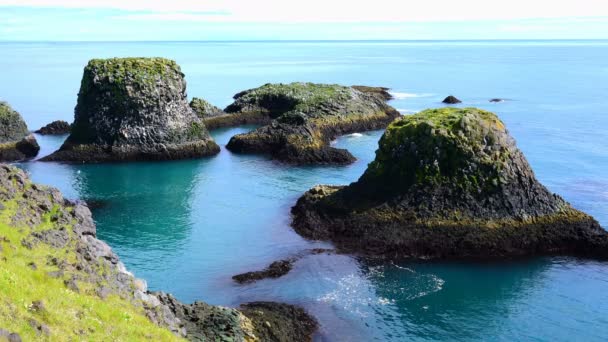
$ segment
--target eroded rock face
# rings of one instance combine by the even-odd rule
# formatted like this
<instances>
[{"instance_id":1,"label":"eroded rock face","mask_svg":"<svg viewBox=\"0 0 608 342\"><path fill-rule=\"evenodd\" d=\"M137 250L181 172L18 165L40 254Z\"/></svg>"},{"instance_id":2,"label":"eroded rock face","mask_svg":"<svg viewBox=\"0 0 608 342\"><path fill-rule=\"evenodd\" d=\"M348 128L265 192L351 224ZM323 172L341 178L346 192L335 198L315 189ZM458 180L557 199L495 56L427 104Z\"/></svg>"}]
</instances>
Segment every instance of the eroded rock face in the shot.
<instances>
[{"instance_id":1,"label":"eroded rock face","mask_svg":"<svg viewBox=\"0 0 608 342\"><path fill-rule=\"evenodd\" d=\"M268 84L258 88L241 92L235 96L236 101L225 110L240 116L262 117L271 120L269 124L251 132L234 136L227 145L228 150L239 153L266 153L281 161L296 164L347 164L356 160L348 151L331 147L329 142L339 135L382 128L400 115L395 109L387 105L385 94L377 88L370 88L364 91L345 86L305 83L292 83L290 84Z\"/></svg>"},{"instance_id":2,"label":"eroded rock face","mask_svg":"<svg viewBox=\"0 0 608 342\"><path fill-rule=\"evenodd\" d=\"M115 58L91 60L85 68L75 111L75 118L71 133L61 149L43 160L75 162L123 161L130 160L158 160L192 158L219 153L219 148L211 138L204 124L191 109L186 100L186 82L179 66L173 61L161 58Z\"/></svg>"},{"instance_id":3,"label":"eroded rock face","mask_svg":"<svg viewBox=\"0 0 608 342\"><path fill-rule=\"evenodd\" d=\"M20 114L14 110L5 102L0 102L0 161L17 161L35 157L40 149L35 137L29 133L27 126Z\"/></svg>"},{"instance_id":4,"label":"eroded rock face","mask_svg":"<svg viewBox=\"0 0 608 342\"><path fill-rule=\"evenodd\" d=\"M394 257L412 256L421 257L491 257L532 254L587 254L595 256L608 256L608 235L593 218L574 209L560 197L549 192L535 177L528 163L501 121L492 113L473 108L460 109L445 108L436 110L429 110L397 120L388 127L379 144L375 159L358 181L346 187L318 186L306 193L293 209L295 229L304 236L317 239L330 239L347 249Z\"/></svg>"},{"instance_id":5,"label":"eroded rock face","mask_svg":"<svg viewBox=\"0 0 608 342\"><path fill-rule=\"evenodd\" d=\"M35 132L35 133L43 135L61 135L70 133L71 127L71 125L67 122L62 120L58 120L50 123L36 131Z\"/></svg>"}]
</instances>

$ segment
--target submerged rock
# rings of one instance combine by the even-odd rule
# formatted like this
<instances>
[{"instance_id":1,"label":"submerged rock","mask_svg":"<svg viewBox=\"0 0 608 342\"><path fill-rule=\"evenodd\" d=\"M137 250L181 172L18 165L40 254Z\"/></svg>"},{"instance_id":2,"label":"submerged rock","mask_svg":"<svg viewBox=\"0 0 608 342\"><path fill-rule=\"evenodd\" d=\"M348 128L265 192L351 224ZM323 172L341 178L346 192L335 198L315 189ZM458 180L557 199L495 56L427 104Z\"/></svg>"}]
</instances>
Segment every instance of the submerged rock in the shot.
<instances>
[{"instance_id":1,"label":"submerged rock","mask_svg":"<svg viewBox=\"0 0 608 342\"><path fill-rule=\"evenodd\" d=\"M363 92L352 87L333 85L306 83L293 83L289 84L267 84L262 87L242 92L235 96L236 101L225 110L240 116L262 118L271 123L249 133L236 135L229 141L227 148L233 152L242 153L268 153L275 159L294 164L347 164L356 160L347 150L330 147L330 141L340 135L361 131L383 128L400 115L398 111L386 104L385 97L376 91Z\"/></svg>"},{"instance_id":2,"label":"submerged rock","mask_svg":"<svg viewBox=\"0 0 608 342\"><path fill-rule=\"evenodd\" d=\"M189 105L194 111L200 119L204 120L205 119L214 117L227 114L223 110L211 104L205 100L200 98L194 97Z\"/></svg>"},{"instance_id":3,"label":"submerged rock","mask_svg":"<svg viewBox=\"0 0 608 342\"><path fill-rule=\"evenodd\" d=\"M186 101L186 82L179 66L173 61L161 58L113 58L113 59L92 59L85 68L75 111L75 118L71 133L60 149L42 160L49 161L88 162L183 159L218 154L219 148L209 135L204 123L197 117Z\"/></svg>"},{"instance_id":4,"label":"submerged rock","mask_svg":"<svg viewBox=\"0 0 608 342\"><path fill-rule=\"evenodd\" d=\"M434 110L428 110L397 120L389 126L380 141L375 159L358 181L348 186L316 186L300 198L293 210L293 225L297 232L309 238L332 240L343 249L390 257L496 257L538 254L577 254L603 257L608 256L608 234L592 217L573 208L559 196L551 193L538 181L528 163L501 121L492 113L473 108L445 108Z\"/></svg>"},{"instance_id":5,"label":"submerged rock","mask_svg":"<svg viewBox=\"0 0 608 342\"><path fill-rule=\"evenodd\" d=\"M450 95L451 96L447 96L442 102L446 104L456 104L461 103L463 102L454 96Z\"/></svg>"},{"instance_id":6,"label":"submerged rock","mask_svg":"<svg viewBox=\"0 0 608 342\"><path fill-rule=\"evenodd\" d=\"M494 99L490 99L489 102L496 103L504 102L506 100L499 98L492 98Z\"/></svg>"},{"instance_id":7,"label":"submerged rock","mask_svg":"<svg viewBox=\"0 0 608 342\"><path fill-rule=\"evenodd\" d=\"M169 294L148 292L146 282L136 278L129 272L109 246L96 238L96 228L90 211L85 205L66 201L58 190L32 183L22 170L8 165L0 165L0 253L7 258L0 258L2 269L11 275L10 282L1 282L9 288L0 288L2 303L9 311L0 312L0 322L8 322L7 330L0 329L0 340L18 341L19 335L26 341L45 339L106 341L120 339L165 341L180 340L180 336L192 341L310 341L316 326L315 320L298 307L277 303L259 303L245 304L242 309L225 308L204 303L183 304ZM16 292L28 299L25 306L22 298L10 298ZM84 316L96 317L94 326L90 326L90 322ZM70 319L66 330L66 319L75 315L78 319ZM86 303L85 311L80 303ZM32 319L33 315L42 319Z\"/></svg>"},{"instance_id":8,"label":"submerged rock","mask_svg":"<svg viewBox=\"0 0 608 342\"><path fill-rule=\"evenodd\" d=\"M292 257L292 259L281 260L271 263L268 267L263 270L259 271L254 271L236 275L231 278L240 284L249 283L268 278L278 278L290 272L296 259Z\"/></svg>"},{"instance_id":9,"label":"submerged rock","mask_svg":"<svg viewBox=\"0 0 608 342\"><path fill-rule=\"evenodd\" d=\"M5 102L0 102L0 161L17 161L35 157L39 151L40 148L34 136L30 134L25 122L19 113L14 110Z\"/></svg>"},{"instance_id":10,"label":"submerged rock","mask_svg":"<svg viewBox=\"0 0 608 342\"><path fill-rule=\"evenodd\" d=\"M36 131L34 132L43 135L61 135L70 133L71 127L71 125L67 122L62 120L58 120L50 123Z\"/></svg>"}]
</instances>

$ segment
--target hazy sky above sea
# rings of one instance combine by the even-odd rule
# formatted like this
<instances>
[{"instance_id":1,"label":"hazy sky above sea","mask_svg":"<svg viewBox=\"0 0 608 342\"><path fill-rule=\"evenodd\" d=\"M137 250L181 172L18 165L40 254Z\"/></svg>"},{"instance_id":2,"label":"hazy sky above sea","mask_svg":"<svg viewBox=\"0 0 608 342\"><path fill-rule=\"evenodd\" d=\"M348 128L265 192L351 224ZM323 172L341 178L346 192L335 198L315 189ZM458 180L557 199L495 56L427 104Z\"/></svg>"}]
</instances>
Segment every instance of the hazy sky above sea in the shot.
<instances>
[{"instance_id":1,"label":"hazy sky above sea","mask_svg":"<svg viewBox=\"0 0 608 342\"><path fill-rule=\"evenodd\" d=\"M221 0L199 1L175 0L166 1L144 0L0 0L0 40L74 40L79 41L108 40L322 40L463 39L608 39L608 0L511 0L507 1L477 0L380 0L370 1L348 0Z\"/></svg>"}]
</instances>

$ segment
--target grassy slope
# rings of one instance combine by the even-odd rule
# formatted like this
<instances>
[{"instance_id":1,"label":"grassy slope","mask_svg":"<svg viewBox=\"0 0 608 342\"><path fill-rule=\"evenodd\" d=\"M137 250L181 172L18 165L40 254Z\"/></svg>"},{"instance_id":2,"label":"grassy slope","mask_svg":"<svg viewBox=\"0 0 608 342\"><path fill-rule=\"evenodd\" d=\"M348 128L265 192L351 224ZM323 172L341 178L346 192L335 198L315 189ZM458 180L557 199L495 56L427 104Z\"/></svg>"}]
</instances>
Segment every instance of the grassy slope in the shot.
<instances>
[{"instance_id":1,"label":"grassy slope","mask_svg":"<svg viewBox=\"0 0 608 342\"><path fill-rule=\"evenodd\" d=\"M141 340L168 341L180 340L168 331L160 328L148 320L139 308L113 294L102 300L96 296L91 284L79 282L79 294L65 287L63 278L52 278L46 273L55 271L59 268L47 262L52 257L72 263L76 257L72 241L64 249L57 249L40 242L32 249L28 249L20 244L31 232L58 228L51 222L52 212L46 215L43 223L35 227L11 227L11 218L19 207L14 199L0 203L4 206L0 212L0 328L20 334L24 341L44 340L59 341L75 340L96 341L130 341ZM32 318L50 329L50 335L39 334L29 323ZM35 301L41 301L45 307L40 310L36 310ZM36 271L29 266L33 263L36 265ZM18 193L14 198L22 198L22 194ZM68 229L72 237L75 233Z\"/></svg>"}]
</instances>

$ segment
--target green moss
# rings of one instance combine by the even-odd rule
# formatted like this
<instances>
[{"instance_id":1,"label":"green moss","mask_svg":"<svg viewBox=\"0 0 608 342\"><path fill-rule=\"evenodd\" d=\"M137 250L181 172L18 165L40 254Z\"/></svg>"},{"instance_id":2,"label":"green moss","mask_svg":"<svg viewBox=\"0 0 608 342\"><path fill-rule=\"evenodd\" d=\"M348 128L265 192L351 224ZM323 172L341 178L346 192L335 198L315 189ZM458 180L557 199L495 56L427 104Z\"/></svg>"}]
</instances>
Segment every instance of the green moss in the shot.
<instances>
[{"instance_id":1,"label":"green moss","mask_svg":"<svg viewBox=\"0 0 608 342\"><path fill-rule=\"evenodd\" d=\"M161 341L180 340L168 331L160 328L147 319L142 310L126 300L112 294L103 300L94 295L97 284L87 283L87 273L74 269L67 271L64 277L54 278L47 273L60 270L55 262L50 264L47 260L56 259L72 265L78 259L75 251L76 237L71 227L64 227L70 238L68 245L64 248L54 248L43 243L38 243L31 249L24 247L21 242L28 239L32 232L41 232L52 229L61 229L54 218L61 208L57 205L42 217L42 223L36 226L14 226L11 219L20 209L19 201L30 201L22 193L18 193L10 200L2 201L0 216L0 327L9 331L18 333L24 341L36 341L40 340L61 341L83 340L92 341L138 341L142 340ZM78 282L79 292L72 291L65 286L64 281L68 276L75 276L82 280ZM40 335L29 323L31 319L47 326L50 330L50 336ZM43 302L44 309L38 309L32 304L37 301ZM102 274L110 271L100 265L96 271ZM35 270L30 265L36 265Z\"/></svg>"},{"instance_id":2,"label":"green moss","mask_svg":"<svg viewBox=\"0 0 608 342\"><path fill-rule=\"evenodd\" d=\"M90 72L101 77L107 77L119 84L128 79L132 79L136 81L134 82L147 84L152 83L156 80L170 74L177 74L181 75L181 70L178 64L174 61L168 59L158 58L124 58L96 59L90 60L88 64L85 68L85 73ZM89 82L90 80L83 78L83 81Z\"/></svg>"},{"instance_id":3,"label":"green moss","mask_svg":"<svg viewBox=\"0 0 608 342\"><path fill-rule=\"evenodd\" d=\"M384 183L397 189L404 190L415 184L424 185L451 184L464 190L473 192L490 191L497 186L497 182L500 178L500 172L509 159L512 152L509 148L505 126L495 114L474 108L442 108L426 110L414 115L398 119L389 126L380 141L375 160L370 164L362 179ZM497 142L501 143L493 146Z\"/></svg>"},{"instance_id":4,"label":"green moss","mask_svg":"<svg viewBox=\"0 0 608 342\"><path fill-rule=\"evenodd\" d=\"M14 110L5 102L0 102L0 143L13 142L22 138L29 134L26 123L18 112Z\"/></svg>"}]
</instances>

